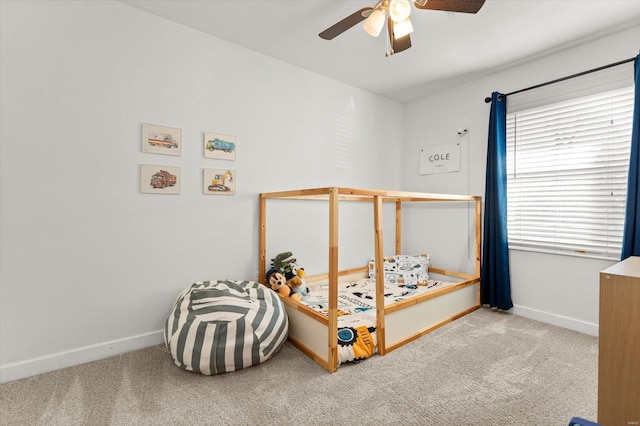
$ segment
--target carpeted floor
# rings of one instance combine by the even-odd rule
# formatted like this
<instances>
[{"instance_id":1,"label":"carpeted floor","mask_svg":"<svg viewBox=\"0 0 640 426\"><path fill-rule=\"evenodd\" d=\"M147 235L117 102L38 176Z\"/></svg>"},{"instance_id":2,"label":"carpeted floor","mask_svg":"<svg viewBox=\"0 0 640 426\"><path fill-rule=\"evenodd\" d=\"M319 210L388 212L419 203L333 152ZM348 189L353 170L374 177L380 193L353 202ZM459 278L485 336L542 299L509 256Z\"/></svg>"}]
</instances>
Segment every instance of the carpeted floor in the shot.
<instances>
[{"instance_id":1,"label":"carpeted floor","mask_svg":"<svg viewBox=\"0 0 640 426\"><path fill-rule=\"evenodd\" d=\"M597 412L597 338L508 314L481 309L384 356L375 356L361 363L344 365L334 374L329 374L289 343L267 363L241 371L209 377L183 371L175 366L163 346L156 346L107 359L0 385L0 425L340 425L487 425L566 426L574 415L595 421Z\"/></svg>"}]
</instances>

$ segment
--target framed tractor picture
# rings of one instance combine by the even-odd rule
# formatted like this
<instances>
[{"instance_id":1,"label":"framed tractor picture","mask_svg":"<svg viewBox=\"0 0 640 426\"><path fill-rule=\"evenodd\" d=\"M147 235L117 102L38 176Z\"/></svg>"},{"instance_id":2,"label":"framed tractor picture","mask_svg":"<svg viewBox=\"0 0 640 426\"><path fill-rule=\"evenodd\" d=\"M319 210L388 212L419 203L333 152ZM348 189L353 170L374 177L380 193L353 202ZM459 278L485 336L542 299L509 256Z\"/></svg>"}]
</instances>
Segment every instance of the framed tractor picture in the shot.
<instances>
[{"instance_id":1,"label":"framed tractor picture","mask_svg":"<svg viewBox=\"0 0 640 426\"><path fill-rule=\"evenodd\" d=\"M139 185L141 193L158 194L180 194L181 175L181 171L180 167L167 166L163 165L156 165L140 164L140 181Z\"/></svg>"},{"instance_id":2,"label":"framed tractor picture","mask_svg":"<svg viewBox=\"0 0 640 426\"><path fill-rule=\"evenodd\" d=\"M203 184L204 182L203 190L204 194L211 195L234 195L236 191L236 174L235 170L221 169L211 169L207 168L203 170Z\"/></svg>"},{"instance_id":3,"label":"framed tractor picture","mask_svg":"<svg viewBox=\"0 0 640 426\"><path fill-rule=\"evenodd\" d=\"M237 144L235 136L215 133L208 132L204 132L204 157L207 158L227 160L236 161L236 154Z\"/></svg>"},{"instance_id":4,"label":"framed tractor picture","mask_svg":"<svg viewBox=\"0 0 640 426\"><path fill-rule=\"evenodd\" d=\"M142 125L142 152L178 156L182 156L182 129L174 128L144 123Z\"/></svg>"}]
</instances>

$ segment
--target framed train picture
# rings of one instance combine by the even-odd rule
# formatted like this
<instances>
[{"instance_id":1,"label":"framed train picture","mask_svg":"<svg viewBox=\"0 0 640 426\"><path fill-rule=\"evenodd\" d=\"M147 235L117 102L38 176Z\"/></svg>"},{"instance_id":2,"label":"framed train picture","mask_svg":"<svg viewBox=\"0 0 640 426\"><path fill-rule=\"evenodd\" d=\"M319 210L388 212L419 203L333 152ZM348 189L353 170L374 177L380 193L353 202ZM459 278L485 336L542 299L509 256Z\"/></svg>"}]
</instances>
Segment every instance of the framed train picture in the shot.
<instances>
[{"instance_id":1,"label":"framed train picture","mask_svg":"<svg viewBox=\"0 0 640 426\"><path fill-rule=\"evenodd\" d=\"M141 193L156 194L180 194L181 176L181 171L180 167L158 165L140 164L140 180L139 187Z\"/></svg>"},{"instance_id":2,"label":"framed train picture","mask_svg":"<svg viewBox=\"0 0 640 426\"><path fill-rule=\"evenodd\" d=\"M227 169L213 169L207 168L203 170L203 192L207 195L234 195L236 191L236 171Z\"/></svg>"},{"instance_id":3,"label":"framed train picture","mask_svg":"<svg viewBox=\"0 0 640 426\"><path fill-rule=\"evenodd\" d=\"M235 136L215 133L208 132L204 132L204 138L203 142L204 150L204 157L207 158L227 160L236 161L236 154L237 144Z\"/></svg>"},{"instance_id":4,"label":"framed train picture","mask_svg":"<svg viewBox=\"0 0 640 426\"><path fill-rule=\"evenodd\" d=\"M182 129L144 123L142 125L142 152L169 155L178 156L182 155Z\"/></svg>"}]
</instances>

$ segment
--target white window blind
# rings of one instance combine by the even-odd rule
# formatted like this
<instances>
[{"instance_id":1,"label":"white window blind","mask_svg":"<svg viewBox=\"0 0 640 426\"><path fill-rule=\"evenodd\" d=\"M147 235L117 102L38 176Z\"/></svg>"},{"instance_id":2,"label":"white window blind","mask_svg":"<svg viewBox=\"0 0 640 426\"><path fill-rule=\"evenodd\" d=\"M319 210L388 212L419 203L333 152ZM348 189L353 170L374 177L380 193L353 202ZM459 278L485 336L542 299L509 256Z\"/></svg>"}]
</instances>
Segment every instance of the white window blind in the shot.
<instances>
[{"instance_id":1,"label":"white window blind","mask_svg":"<svg viewBox=\"0 0 640 426\"><path fill-rule=\"evenodd\" d=\"M633 86L579 98L507 114L507 183L509 247L514 248L619 259L621 251L632 124L633 100Z\"/></svg>"}]
</instances>

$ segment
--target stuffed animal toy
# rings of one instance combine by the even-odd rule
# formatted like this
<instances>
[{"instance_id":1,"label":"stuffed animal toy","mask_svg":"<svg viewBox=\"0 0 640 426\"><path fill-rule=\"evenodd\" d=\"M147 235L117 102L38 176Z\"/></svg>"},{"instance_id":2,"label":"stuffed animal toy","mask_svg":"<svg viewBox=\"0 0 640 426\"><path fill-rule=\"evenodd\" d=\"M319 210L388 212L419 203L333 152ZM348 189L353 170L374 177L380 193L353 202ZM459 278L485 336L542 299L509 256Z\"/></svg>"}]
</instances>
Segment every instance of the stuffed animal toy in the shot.
<instances>
[{"instance_id":1,"label":"stuffed animal toy","mask_svg":"<svg viewBox=\"0 0 640 426\"><path fill-rule=\"evenodd\" d=\"M288 272L287 268L289 264L296 261L291 252L283 252L276 255L275 258L271 259L271 267L283 273Z\"/></svg>"},{"instance_id":2,"label":"stuffed animal toy","mask_svg":"<svg viewBox=\"0 0 640 426\"><path fill-rule=\"evenodd\" d=\"M290 286L294 293L297 293L304 297L309 291L307 287L304 279L305 275L305 270L296 263L294 258L294 262L290 262L285 268L285 278L288 285Z\"/></svg>"},{"instance_id":3,"label":"stuffed animal toy","mask_svg":"<svg viewBox=\"0 0 640 426\"><path fill-rule=\"evenodd\" d=\"M302 296L298 293L294 293L289 285L287 284L285 276L279 271L272 267L266 274L266 285L274 291L284 297L289 297L296 301L300 301Z\"/></svg>"}]
</instances>

